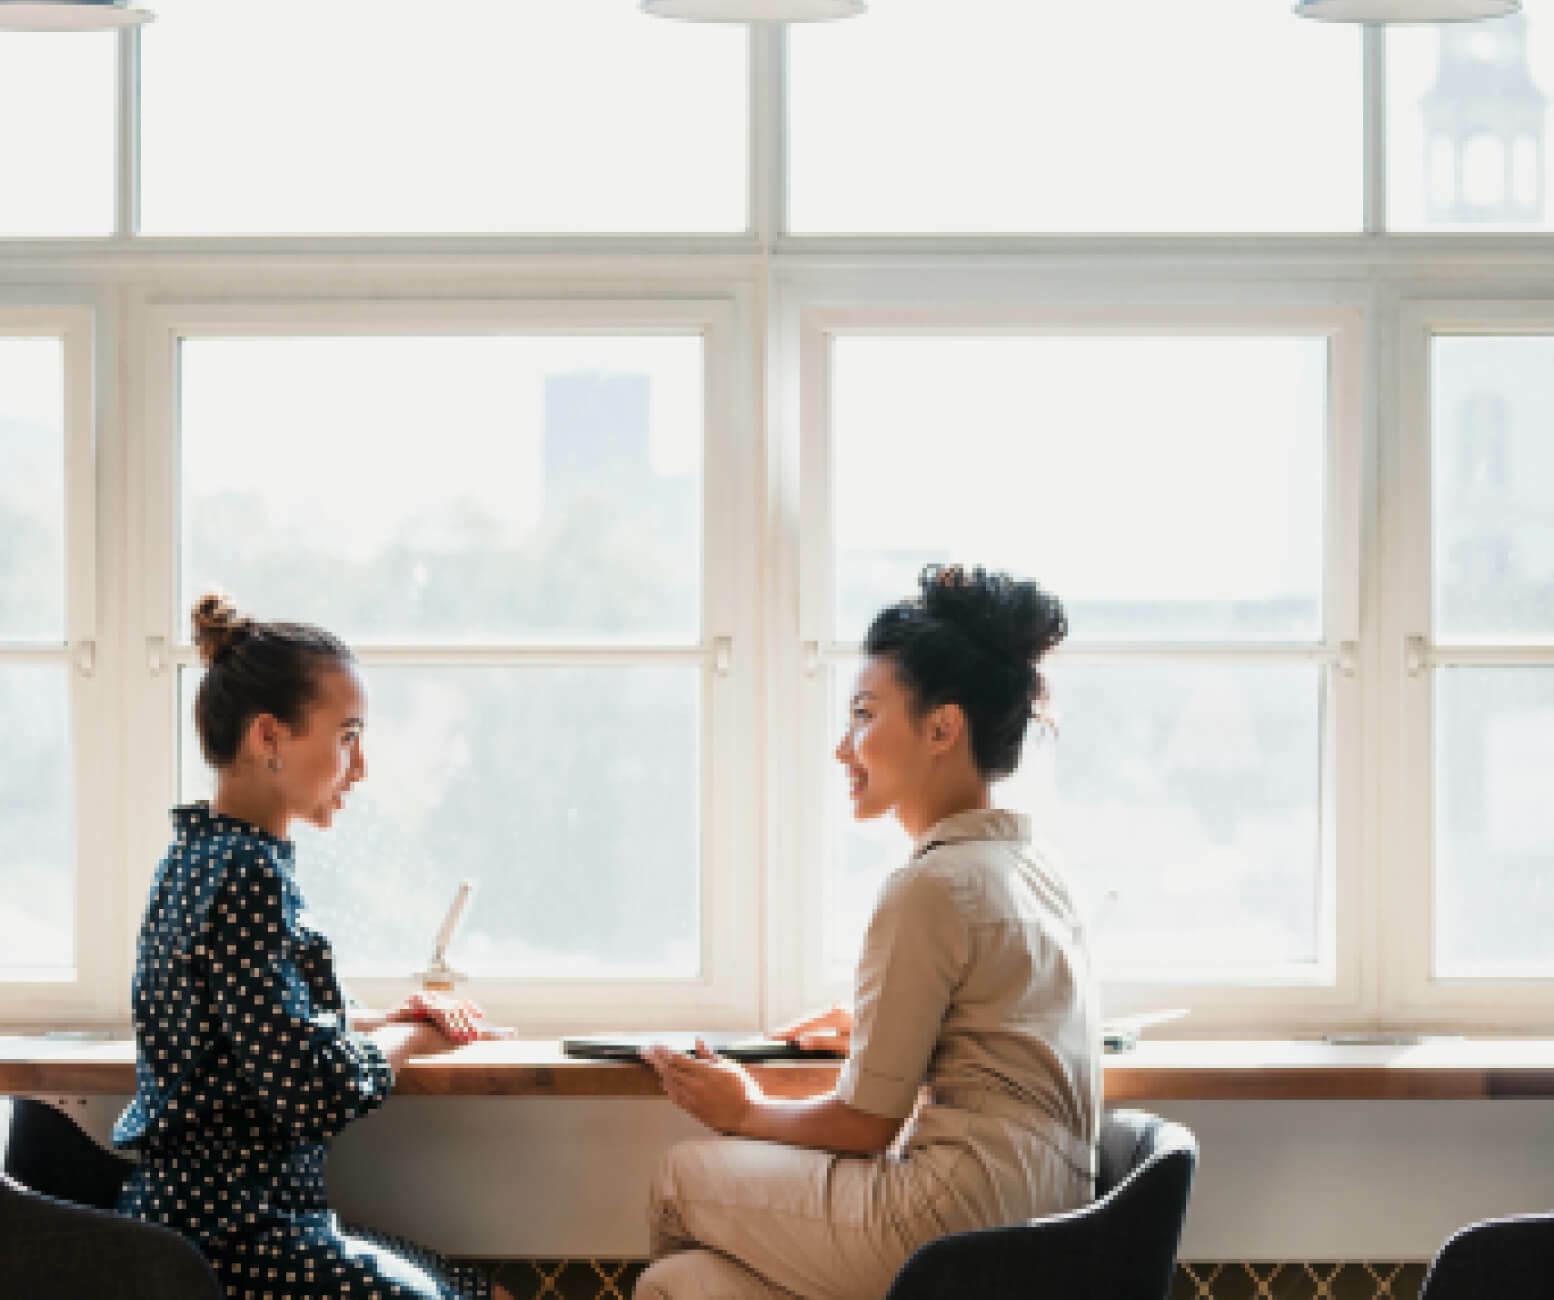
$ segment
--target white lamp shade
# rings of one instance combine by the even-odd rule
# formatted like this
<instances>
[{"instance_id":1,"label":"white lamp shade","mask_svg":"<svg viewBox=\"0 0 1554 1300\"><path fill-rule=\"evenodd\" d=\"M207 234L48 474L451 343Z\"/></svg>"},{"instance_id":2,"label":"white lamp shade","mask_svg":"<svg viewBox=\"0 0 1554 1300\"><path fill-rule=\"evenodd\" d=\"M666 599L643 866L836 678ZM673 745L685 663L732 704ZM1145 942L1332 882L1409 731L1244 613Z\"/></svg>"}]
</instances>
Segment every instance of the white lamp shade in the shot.
<instances>
[{"instance_id":1,"label":"white lamp shade","mask_svg":"<svg viewBox=\"0 0 1554 1300\"><path fill-rule=\"evenodd\" d=\"M1301 16L1326 21L1386 24L1409 23L1434 23L1479 20L1506 16L1521 10L1521 0L1299 0L1294 11Z\"/></svg>"},{"instance_id":2,"label":"white lamp shade","mask_svg":"<svg viewBox=\"0 0 1554 1300\"><path fill-rule=\"evenodd\" d=\"M0 30L47 31L76 31L111 30L139 25L152 20L154 16L150 11L130 7L122 0L0 0Z\"/></svg>"},{"instance_id":3,"label":"white lamp shade","mask_svg":"<svg viewBox=\"0 0 1554 1300\"><path fill-rule=\"evenodd\" d=\"M692 21L732 23L789 23L822 21L855 16L866 11L864 0L642 0L641 11L656 16Z\"/></svg>"}]
</instances>

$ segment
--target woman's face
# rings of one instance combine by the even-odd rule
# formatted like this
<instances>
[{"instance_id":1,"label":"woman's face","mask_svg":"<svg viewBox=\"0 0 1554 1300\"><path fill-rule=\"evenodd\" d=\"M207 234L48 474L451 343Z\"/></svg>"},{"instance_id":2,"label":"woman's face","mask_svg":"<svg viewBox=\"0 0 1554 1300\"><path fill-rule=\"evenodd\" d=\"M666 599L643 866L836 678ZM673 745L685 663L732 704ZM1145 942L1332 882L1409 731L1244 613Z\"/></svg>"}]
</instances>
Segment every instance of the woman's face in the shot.
<instances>
[{"instance_id":1,"label":"woman's face","mask_svg":"<svg viewBox=\"0 0 1554 1300\"><path fill-rule=\"evenodd\" d=\"M282 726L275 753L281 764L275 778L281 786L289 814L321 828L329 828L348 790L367 774L361 739L366 719L366 695L363 683L352 665L344 665L323 669L315 683L316 696L305 715L301 729L293 733Z\"/></svg>"},{"instance_id":2,"label":"woman's face","mask_svg":"<svg viewBox=\"0 0 1554 1300\"><path fill-rule=\"evenodd\" d=\"M928 781L934 753L923 718L914 716L912 698L900 683L890 659L872 658L866 660L856 676L849 707L849 723L834 753L847 771L854 816L861 821L879 816L920 793Z\"/></svg>"}]
</instances>

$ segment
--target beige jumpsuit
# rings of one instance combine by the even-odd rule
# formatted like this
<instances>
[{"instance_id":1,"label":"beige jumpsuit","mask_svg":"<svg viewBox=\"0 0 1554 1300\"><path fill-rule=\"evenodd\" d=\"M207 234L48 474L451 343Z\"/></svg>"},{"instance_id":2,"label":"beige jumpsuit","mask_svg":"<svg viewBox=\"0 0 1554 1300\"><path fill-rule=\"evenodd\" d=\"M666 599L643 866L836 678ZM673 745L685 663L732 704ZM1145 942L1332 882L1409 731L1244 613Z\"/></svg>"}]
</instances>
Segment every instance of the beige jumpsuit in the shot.
<instances>
[{"instance_id":1,"label":"beige jumpsuit","mask_svg":"<svg viewBox=\"0 0 1554 1300\"><path fill-rule=\"evenodd\" d=\"M944 1233L1007 1224L1080 1206L1092 1199L1101 1081L1099 1019L1080 920L1062 878L1032 846L1028 818L1003 811L970 811L944 819L917 841L910 862L887 879L870 923L857 970L852 1048L835 1094L861 1111L907 1121L891 1150L874 1157L848 1156L745 1139L715 1138L681 1143L667 1154L652 1187L650 1221L655 1262L638 1283L637 1298L737 1297L867 1298L881 1296L914 1248Z\"/></svg>"}]
</instances>

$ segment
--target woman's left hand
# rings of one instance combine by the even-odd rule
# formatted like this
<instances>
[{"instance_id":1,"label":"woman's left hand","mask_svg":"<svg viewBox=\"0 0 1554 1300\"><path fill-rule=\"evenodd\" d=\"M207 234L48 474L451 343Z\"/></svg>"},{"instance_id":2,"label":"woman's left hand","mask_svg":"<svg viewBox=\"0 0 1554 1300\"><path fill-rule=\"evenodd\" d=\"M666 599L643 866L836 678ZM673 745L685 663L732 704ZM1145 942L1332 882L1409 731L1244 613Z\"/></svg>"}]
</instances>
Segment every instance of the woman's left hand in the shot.
<instances>
[{"instance_id":1,"label":"woman's left hand","mask_svg":"<svg viewBox=\"0 0 1554 1300\"><path fill-rule=\"evenodd\" d=\"M737 1134L751 1109L762 1097L759 1087L749 1073L736 1063L714 1053L699 1039L694 1058L656 1045L645 1050L641 1057L656 1073L669 1099L707 1126L724 1134Z\"/></svg>"},{"instance_id":2,"label":"woman's left hand","mask_svg":"<svg viewBox=\"0 0 1554 1300\"><path fill-rule=\"evenodd\" d=\"M487 1038L511 1037L511 1031L486 1025L484 1011L475 1003L435 991L421 991L411 995L386 1015L389 1023L429 1021L454 1043L464 1044Z\"/></svg>"}]
</instances>

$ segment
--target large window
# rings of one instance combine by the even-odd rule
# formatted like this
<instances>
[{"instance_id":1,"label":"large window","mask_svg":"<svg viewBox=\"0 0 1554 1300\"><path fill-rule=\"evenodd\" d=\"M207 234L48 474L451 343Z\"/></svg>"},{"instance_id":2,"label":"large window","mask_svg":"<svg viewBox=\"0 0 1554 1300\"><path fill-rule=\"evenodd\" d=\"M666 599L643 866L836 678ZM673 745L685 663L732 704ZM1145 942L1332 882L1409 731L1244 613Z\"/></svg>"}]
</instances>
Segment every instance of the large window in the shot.
<instances>
[{"instance_id":1,"label":"large window","mask_svg":"<svg viewBox=\"0 0 1554 1300\"><path fill-rule=\"evenodd\" d=\"M477 885L457 955L461 968L487 984L552 988L523 996L522 1015L544 1014L557 988L635 980L662 987L634 1013L675 1000L752 1012L749 958L733 948L753 922L733 898L741 875L704 804L736 800L740 756L728 753L737 595L708 545L727 549L727 513L708 510L709 490L732 497L727 411L708 369L731 365L723 307L603 308L583 332L537 307L432 313L436 331L388 325L427 314L414 306L357 314L322 331L211 323L172 331L176 456L169 468L178 510L174 618L206 590L222 588L256 616L316 621L346 638L360 657L369 695L368 773L330 834L298 828L303 887L330 930L346 975L399 983L429 955L434 928L462 879ZM182 797L208 796L211 785L189 722L201 669L176 627Z\"/></svg>"},{"instance_id":2,"label":"large window","mask_svg":"<svg viewBox=\"0 0 1554 1300\"><path fill-rule=\"evenodd\" d=\"M1523 11L1502 21L1395 29L1387 35L1388 225L1399 231L1548 231L1554 223L1554 211L1548 204L1548 139L1554 119L1554 6L1546 0L1525 0Z\"/></svg>"},{"instance_id":3,"label":"large window","mask_svg":"<svg viewBox=\"0 0 1554 1300\"><path fill-rule=\"evenodd\" d=\"M652 21L618 0L577 0L540 4L507 0L441 0L434 18L410 0L167 0L143 35L143 229L157 235L208 234L742 231L747 226L748 42L741 27L700 26L687 30Z\"/></svg>"},{"instance_id":4,"label":"large window","mask_svg":"<svg viewBox=\"0 0 1554 1300\"><path fill-rule=\"evenodd\" d=\"M77 307L11 308L0 304L0 719L0 912L0 1002L34 1016L74 1018L109 1014L120 988L114 948L119 911L109 900L120 883L110 876L118 795L111 752L112 682L103 678L96 619L96 454L92 435L93 349L90 312Z\"/></svg>"},{"instance_id":5,"label":"large window","mask_svg":"<svg viewBox=\"0 0 1554 1300\"><path fill-rule=\"evenodd\" d=\"M912 593L922 564L970 559L1036 578L1064 599L1071 638L1049 667L1058 736L1033 729L1024 765L1000 792L1001 803L1033 813L1041 837L1062 851L1096 918L1097 950L1113 978L1171 983L1312 982L1335 978L1334 825L1323 795L1343 757L1325 741L1343 720L1334 684L1353 632L1347 520L1355 505L1332 461L1357 413L1338 399L1334 376L1354 367L1345 328L1130 331L1121 312L1114 323L989 333L824 328L806 383L826 392L827 437L811 440L804 555L816 571L810 588L833 593L812 628L828 652L827 717L839 728L857 662L853 651L875 610ZM835 981L845 976L883 871L903 860L905 843L885 827L850 825L839 784L831 779L824 836L825 961Z\"/></svg>"},{"instance_id":6,"label":"large window","mask_svg":"<svg viewBox=\"0 0 1554 1300\"><path fill-rule=\"evenodd\" d=\"M906 845L888 823L853 825L833 752L867 620L933 561L980 563L1035 577L1065 601L1073 631L1047 667L1057 721L997 797L1032 815L1090 910L1108 1007L1188 1005L1187 1035L1397 1026L1529 1030L1554 1010L1548 769L1554 724L1554 269L1547 155L1554 91L1551 0L1504 21L1388 29L1303 22L1283 3L1032 5L1026 0L882 0L854 21L784 27L662 22L627 0L330 0L159 0L155 24L114 34L0 34L0 923L0 1021L124 1021L134 933L173 802L210 789L188 718L201 670L186 627L191 600L218 586L255 614L320 621L354 645L369 689L368 776L331 832L298 831L303 888L357 993L372 1001L406 989L460 880L477 887L453 960L497 1014L523 1028L766 1025L845 989L864 917Z\"/></svg>"},{"instance_id":7,"label":"large window","mask_svg":"<svg viewBox=\"0 0 1554 1300\"><path fill-rule=\"evenodd\" d=\"M114 230L116 39L105 34L0 32L0 236L102 236Z\"/></svg>"},{"instance_id":8,"label":"large window","mask_svg":"<svg viewBox=\"0 0 1554 1300\"><path fill-rule=\"evenodd\" d=\"M804 233L949 232L1354 231L1363 223L1362 66L1359 30L1291 23L1286 8L1238 0L1204 0L1189 14L1151 0L1060 7L996 0L957 0L952 22L935 0L891 0L862 22L793 29L790 38L791 228Z\"/></svg>"},{"instance_id":9,"label":"large window","mask_svg":"<svg viewBox=\"0 0 1554 1300\"><path fill-rule=\"evenodd\" d=\"M1418 999L1492 1007L1502 1016L1540 995L1538 982L1554 975L1546 938L1554 918L1554 826L1542 777L1549 769L1554 721L1554 500L1549 430L1554 419L1554 315L1546 304L1424 304L1410 312L1404 370L1414 399L1406 405L1405 446L1430 451L1406 478L1420 532L1429 531L1428 564L1403 575L1416 628L1407 659L1415 722L1406 756L1411 797L1433 811L1409 840L1410 855L1431 868L1418 874L1409 987Z\"/></svg>"},{"instance_id":10,"label":"large window","mask_svg":"<svg viewBox=\"0 0 1554 1300\"><path fill-rule=\"evenodd\" d=\"M7 720L0 748L0 927L7 939L0 947L0 976L67 974L74 969L76 946L74 919L75 865L72 805L70 671L66 647L65 347L62 338L24 338L0 334L0 520L0 716Z\"/></svg>"}]
</instances>

